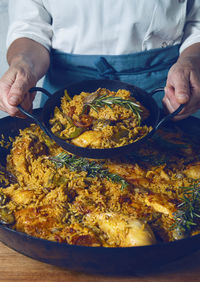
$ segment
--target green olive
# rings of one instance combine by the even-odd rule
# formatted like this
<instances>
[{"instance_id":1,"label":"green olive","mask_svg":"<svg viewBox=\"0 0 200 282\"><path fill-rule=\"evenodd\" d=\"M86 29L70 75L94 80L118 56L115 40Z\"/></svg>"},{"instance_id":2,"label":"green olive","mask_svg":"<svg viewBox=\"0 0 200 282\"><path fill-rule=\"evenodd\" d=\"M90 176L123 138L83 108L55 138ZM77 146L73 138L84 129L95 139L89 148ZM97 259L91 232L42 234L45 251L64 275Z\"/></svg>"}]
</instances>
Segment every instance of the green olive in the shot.
<instances>
[{"instance_id":1,"label":"green olive","mask_svg":"<svg viewBox=\"0 0 200 282\"><path fill-rule=\"evenodd\" d=\"M75 127L75 130L66 138L68 139L72 139L77 137L83 132L83 128Z\"/></svg>"}]
</instances>

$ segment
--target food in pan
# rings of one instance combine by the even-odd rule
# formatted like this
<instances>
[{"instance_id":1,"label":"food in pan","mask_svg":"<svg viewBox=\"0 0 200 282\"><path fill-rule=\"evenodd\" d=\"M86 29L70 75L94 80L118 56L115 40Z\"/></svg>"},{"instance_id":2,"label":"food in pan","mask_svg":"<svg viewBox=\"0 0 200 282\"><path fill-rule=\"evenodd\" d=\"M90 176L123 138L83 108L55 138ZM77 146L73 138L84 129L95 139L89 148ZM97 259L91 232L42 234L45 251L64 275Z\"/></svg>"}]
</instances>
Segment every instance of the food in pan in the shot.
<instances>
[{"instance_id":1,"label":"food in pan","mask_svg":"<svg viewBox=\"0 0 200 282\"><path fill-rule=\"evenodd\" d=\"M150 140L144 144L138 146L137 150L128 156L119 159L107 160L90 160L69 154L51 140L36 126L36 125L32 125L21 132L13 143L11 151L7 158L7 167L0 167L0 222L14 229L39 238L76 245L112 247L124 247L148 245L176 240L200 233L200 144L190 138L177 128L173 131L164 130L160 131Z\"/></svg>"},{"instance_id":2,"label":"food in pan","mask_svg":"<svg viewBox=\"0 0 200 282\"><path fill-rule=\"evenodd\" d=\"M98 88L95 92L91 93L82 92L71 99L66 90L65 93L61 100L61 104L60 108L56 107L54 112L54 116L50 121L52 132L61 138L77 146L87 148L110 148L123 146L137 141L149 133L152 129L149 125L149 127L142 122L148 117L148 110L143 107L135 98L131 96L131 92L127 90L118 90L117 92L111 91L105 88Z\"/></svg>"}]
</instances>

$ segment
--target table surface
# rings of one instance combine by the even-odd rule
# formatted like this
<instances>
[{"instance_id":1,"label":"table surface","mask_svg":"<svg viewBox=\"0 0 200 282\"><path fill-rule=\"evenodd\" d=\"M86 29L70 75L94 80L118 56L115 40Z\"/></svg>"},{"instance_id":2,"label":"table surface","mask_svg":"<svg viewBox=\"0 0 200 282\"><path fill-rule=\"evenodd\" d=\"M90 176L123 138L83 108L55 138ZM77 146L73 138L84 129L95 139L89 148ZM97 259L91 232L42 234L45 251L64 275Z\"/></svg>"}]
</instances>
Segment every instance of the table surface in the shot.
<instances>
[{"instance_id":1,"label":"table surface","mask_svg":"<svg viewBox=\"0 0 200 282\"><path fill-rule=\"evenodd\" d=\"M0 242L0 281L21 281L19 282L25 281L29 282L34 281L43 281L41 282L50 281L85 282L124 282L137 281L154 282L159 281L163 282L167 281L174 282L183 282L200 281L200 251L194 253L194 254L181 259L181 260L171 263L163 267L156 272L152 273L144 274L137 274L137 276L127 277L111 277L107 276L91 275L78 272L74 272L36 261L20 254L4 245Z\"/></svg>"}]
</instances>

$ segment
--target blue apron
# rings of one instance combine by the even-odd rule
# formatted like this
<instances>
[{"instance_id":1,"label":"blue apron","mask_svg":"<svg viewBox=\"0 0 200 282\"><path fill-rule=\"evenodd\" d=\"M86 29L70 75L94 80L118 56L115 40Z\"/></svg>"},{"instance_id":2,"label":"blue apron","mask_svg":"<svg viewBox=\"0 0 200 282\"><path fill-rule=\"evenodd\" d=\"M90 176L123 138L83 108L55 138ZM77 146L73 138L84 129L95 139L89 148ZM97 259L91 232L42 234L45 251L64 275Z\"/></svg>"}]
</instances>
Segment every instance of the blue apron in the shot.
<instances>
[{"instance_id":1,"label":"blue apron","mask_svg":"<svg viewBox=\"0 0 200 282\"><path fill-rule=\"evenodd\" d=\"M169 47L156 49L132 54L122 55L86 55L68 54L53 50L51 53L51 62L50 67L44 81L44 87L52 94L72 83L78 82L82 80L93 79L111 79L118 80L132 84L145 90L150 93L154 89L165 86L166 82L167 74L171 66L176 62L179 55L179 45ZM161 106L162 97L164 96L159 93L153 97L157 100L158 105ZM42 96L41 106L44 104L46 97Z\"/></svg>"}]
</instances>

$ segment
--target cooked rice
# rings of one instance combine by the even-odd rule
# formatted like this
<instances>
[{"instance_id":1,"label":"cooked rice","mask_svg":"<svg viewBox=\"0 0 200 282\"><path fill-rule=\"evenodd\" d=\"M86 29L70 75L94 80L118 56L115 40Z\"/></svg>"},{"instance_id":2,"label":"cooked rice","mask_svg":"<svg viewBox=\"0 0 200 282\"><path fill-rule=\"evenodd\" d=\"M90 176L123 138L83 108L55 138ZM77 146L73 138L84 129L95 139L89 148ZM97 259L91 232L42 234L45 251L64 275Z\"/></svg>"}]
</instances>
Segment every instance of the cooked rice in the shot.
<instances>
[{"instance_id":1,"label":"cooked rice","mask_svg":"<svg viewBox=\"0 0 200 282\"><path fill-rule=\"evenodd\" d=\"M147 135L152 129L152 127L145 124L140 124L137 114L130 109L118 104L108 105L102 106L97 109L91 108L87 110L88 112L84 113L84 102L96 93L101 97L105 95L108 97L118 97L124 100L130 100L139 106L141 111L140 114L143 122L149 115L148 110L143 107L133 96L132 98L130 91L121 89L116 92L102 88L100 88L93 93L82 92L78 95L75 95L72 100L69 101L69 96L66 91L65 94L62 98L60 108L56 107L54 112L54 116L50 121L52 132L68 142L70 142L80 147L103 148L110 148L123 146L137 141Z\"/></svg>"},{"instance_id":2,"label":"cooked rice","mask_svg":"<svg viewBox=\"0 0 200 282\"><path fill-rule=\"evenodd\" d=\"M120 175L128 182L128 186L122 190L121 184L105 178L88 176L85 170L78 172L65 166L59 167L51 160L64 151L52 141L35 125L31 125L28 129L22 130L13 143L11 152L7 158L7 170L17 178L17 182L1 188L0 193L7 197L7 202L0 208L6 208L13 214L15 221L10 227L34 236L52 241L65 242L69 244L92 246L117 247L123 247L132 245L125 242L135 218L144 225L144 231L148 224L154 234L157 242L168 242L176 239L175 231L170 228L174 222L173 216L176 211L183 191L181 187L189 185L200 178L200 161L198 157L199 146L190 143L179 134L162 131L157 137L138 148L137 153L134 157L135 163L130 156L120 160L113 160L97 161L112 173ZM196 225L190 235L199 233L199 225ZM175 152L171 147L163 146L162 142L166 142L175 147ZM169 140L165 141L166 135ZM172 142L175 137L176 143ZM139 159L139 155L144 157Z\"/></svg>"}]
</instances>

